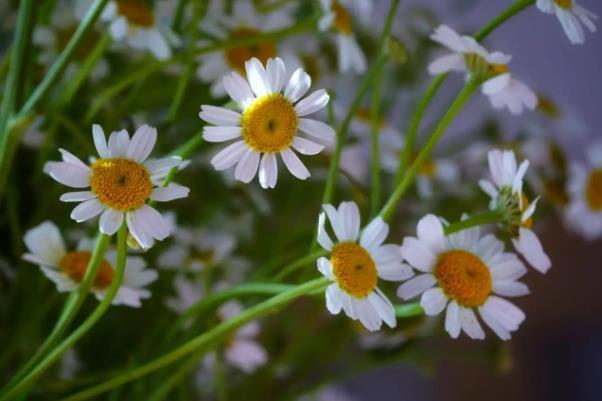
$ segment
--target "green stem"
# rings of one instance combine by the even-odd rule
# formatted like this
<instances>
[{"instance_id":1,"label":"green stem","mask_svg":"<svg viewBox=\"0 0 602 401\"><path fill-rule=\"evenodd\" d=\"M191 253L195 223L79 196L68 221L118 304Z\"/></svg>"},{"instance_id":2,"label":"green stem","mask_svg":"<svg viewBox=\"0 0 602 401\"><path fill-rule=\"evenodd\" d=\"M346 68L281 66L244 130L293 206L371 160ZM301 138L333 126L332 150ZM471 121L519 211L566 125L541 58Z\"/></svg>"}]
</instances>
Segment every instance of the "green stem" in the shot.
<instances>
[{"instance_id":1,"label":"green stem","mask_svg":"<svg viewBox=\"0 0 602 401\"><path fill-rule=\"evenodd\" d=\"M460 231L477 226L489 224L495 224L500 222L503 217L503 212L495 210L473 215L464 220L448 225L445 229L445 234L449 235L454 233Z\"/></svg>"},{"instance_id":2,"label":"green stem","mask_svg":"<svg viewBox=\"0 0 602 401\"><path fill-rule=\"evenodd\" d=\"M296 260L285 267L278 273L273 277L274 281L278 282L283 280L291 274L298 270L298 269L307 265L311 263L315 263L318 258L327 255L329 251L323 250L319 250Z\"/></svg>"},{"instance_id":3,"label":"green stem","mask_svg":"<svg viewBox=\"0 0 602 401\"><path fill-rule=\"evenodd\" d=\"M394 306L395 313L397 318L408 318L423 315L424 311L419 302L414 303L400 304Z\"/></svg>"},{"instance_id":4,"label":"green stem","mask_svg":"<svg viewBox=\"0 0 602 401\"><path fill-rule=\"evenodd\" d=\"M86 270L86 273L79 287L77 292L71 293L65 302L62 312L53 329L44 342L26 364L21 368L4 388L0 394L4 394L9 389L16 383L23 379L28 372L32 370L40 361L61 338L77 314L87 296L104 258L105 253L110 240L110 236L103 234L99 234L96 241L94 249Z\"/></svg>"},{"instance_id":5,"label":"green stem","mask_svg":"<svg viewBox=\"0 0 602 401\"><path fill-rule=\"evenodd\" d=\"M124 373L105 382L66 398L60 401L78 401L85 400L139 378L157 370L163 368L192 353L197 352L200 359L202 352L225 341L232 332L249 322L274 312L296 298L320 289L325 289L330 282L327 278L319 278L298 286L290 290L277 295L246 310L229 320L223 322L212 329L196 337L172 351L139 367Z\"/></svg>"},{"instance_id":6,"label":"green stem","mask_svg":"<svg viewBox=\"0 0 602 401\"><path fill-rule=\"evenodd\" d=\"M40 376L68 350L71 348L93 327L109 308L119 289L124 275L127 253L127 227L124 221L117 234L117 260L115 272L112 283L106 292L103 299L92 313L74 332L58 345L46 356L21 380L5 394L0 397L0 401L7 401L13 399L22 392L29 388ZM85 276L91 276L91 272L87 271Z\"/></svg>"},{"instance_id":7,"label":"green stem","mask_svg":"<svg viewBox=\"0 0 602 401\"><path fill-rule=\"evenodd\" d=\"M441 74L433 79L433 80L420 100L411 120L408 130L400 164L395 179L397 185L403 177L404 171L409 167L416 138L424 115L434 97L449 74ZM496 29L505 22L534 3L534 0L519 0L510 6L490 21L479 31L473 37L478 41L482 41L486 38Z\"/></svg>"},{"instance_id":8,"label":"green stem","mask_svg":"<svg viewBox=\"0 0 602 401\"><path fill-rule=\"evenodd\" d=\"M371 131L370 133L371 141L371 212L372 216L376 215L380 207L381 199L381 176L379 136L380 136L380 118L381 96L382 88L383 68L382 65L374 80L374 85L371 109Z\"/></svg>"},{"instance_id":9,"label":"green stem","mask_svg":"<svg viewBox=\"0 0 602 401\"><path fill-rule=\"evenodd\" d=\"M480 77L475 77L470 79L453 102L444 116L437 126L426 144L420 152L412 165L404 175L380 213L381 217L386 221L390 220L400 200L412 183L422 164L425 162L447 128L454 120L457 115L474 93L479 86L481 81Z\"/></svg>"}]
</instances>

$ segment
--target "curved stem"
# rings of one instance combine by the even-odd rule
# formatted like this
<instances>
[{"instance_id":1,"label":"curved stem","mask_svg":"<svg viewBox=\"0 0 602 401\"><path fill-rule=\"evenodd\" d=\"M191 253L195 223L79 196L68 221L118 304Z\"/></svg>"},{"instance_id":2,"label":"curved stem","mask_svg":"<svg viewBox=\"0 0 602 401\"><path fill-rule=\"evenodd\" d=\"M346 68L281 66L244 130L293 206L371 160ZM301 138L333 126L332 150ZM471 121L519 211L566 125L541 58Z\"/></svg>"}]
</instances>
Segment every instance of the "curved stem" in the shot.
<instances>
[{"instance_id":1,"label":"curved stem","mask_svg":"<svg viewBox=\"0 0 602 401\"><path fill-rule=\"evenodd\" d=\"M117 260L115 272L112 283L106 292L101 302L92 313L73 333L57 346L45 357L21 380L5 394L0 397L0 401L7 401L13 399L32 384L55 362L95 325L109 308L119 289L124 275L127 253L127 227L124 221L117 234Z\"/></svg>"},{"instance_id":2,"label":"curved stem","mask_svg":"<svg viewBox=\"0 0 602 401\"><path fill-rule=\"evenodd\" d=\"M473 37L478 41L482 41L501 25L521 11L534 4L536 0L518 0L513 4L499 14L490 21L480 30Z\"/></svg>"},{"instance_id":3,"label":"curved stem","mask_svg":"<svg viewBox=\"0 0 602 401\"><path fill-rule=\"evenodd\" d=\"M449 225L444 229L446 235L447 235L470 228L477 226L489 224L495 224L500 222L503 217L503 212L495 210L473 215L466 219Z\"/></svg>"},{"instance_id":4,"label":"curved stem","mask_svg":"<svg viewBox=\"0 0 602 401\"><path fill-rule=\"evenodd\" d=\"M422 307L419 302L410 303L395 305L394 308L396 317L401 318L408 318L423 315L424 311Z\"/></svg>"},{"instance_id":5,"label":"curved stem","mask_svg":"<svg viewBox=\"0 0 602 401\"><path fill-rule=\"evenodd\" d=\"M402 181L398 184L394 191L380 213L381 217L386 221L390 220L400 199L411 185L415 176L418 172L420 167L426 160L448 127L453 121L468 100L469 100L480 84L480 77L471 78L460 92L433 132L427 143L420 152L412 165L403 177Z\"/></svg>"},{"instance_id":6,"label":"curved stem","mask_svg":"<svg viewBox=\"0 0 602 401\"><path fill-rule=\"evenodd\" d=\"M376 215L380 206L381 198L381 175L379 138L380 134L380 115L383 69L382 65L374 80L373 87L374 85L373 91L371 109L371 129L370 133L371 143L371 214L372 216Z\"/></svg>"},{"instance_id":7,"label":"curved stem","mask_svg":"<svg viewBox=\"0 0 602 401\"><path fill-rule=\"evenodd\" d=\"M196 337L172 351L139 367L124 373L105 382L66 398L60 401L78 401L85 400L139 378L167 366L191 353L196 352L199 359L209 348L226 340L230 334L248 322L274 312L294 299L321 289L325 289L330 282L327 278L323 277L303 284L273 297L246 310L229 320L223 322L212 329Z\"/></svg>"},{"instance_id":8,"label":"curved stem","mask_svg":"<svg viewBox=\"0 0 602 401\"><path fill-rule=\"evenodd\" d=\"M282 269L279 273L274 276L274 281L282 281L286 277L298 270L300 268L308 264L316 261L319 257L324 256L329 252L325 250L319 250L319 251L311 253L291 263Z\"/></svg>"}]
</instances>

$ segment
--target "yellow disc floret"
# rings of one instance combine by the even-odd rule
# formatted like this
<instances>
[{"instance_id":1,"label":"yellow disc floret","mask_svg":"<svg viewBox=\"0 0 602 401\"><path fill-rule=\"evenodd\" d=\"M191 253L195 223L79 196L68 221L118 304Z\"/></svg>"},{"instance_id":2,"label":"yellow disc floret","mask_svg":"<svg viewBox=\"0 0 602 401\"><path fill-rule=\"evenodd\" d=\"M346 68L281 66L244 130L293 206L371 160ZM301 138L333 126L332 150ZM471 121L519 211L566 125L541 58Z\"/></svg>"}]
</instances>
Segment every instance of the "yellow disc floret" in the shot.
<instances>
[{"instance_id":1,"label":"yellow disc floret","mask_svg":"<svg viewBox=\"0 0 602 401\"><path fill-rule=\"evenodd\" d=\"M60 267L64 274L68 276L73 282L81 283L86 273L88 264L91 258L91 252L87 251L76 251L64 255L60 262ZM109 263L104 259L101 264L96 277L93 283L92 287L98 290L102 290L108 287L111 283L113 279L114 273L113 269Z\"/></svg>"},{"instance_id":2,"label":"yellow disc floret","mask_svg":"<svg viewBox=\"0 0 602 401\"><path fill-rule=\"evenodd\" d=\"M245 62L254 57L260 60L264 65L267 63L268 59L276 57L276 47L273 42L266 41L261 43L246 46L229 48L225 52L225 58L230 67L244 76L245 74ZM240 27L230 32L230 38L235 40L236 39L251 37L259 34L259 31L255 29L247 27Z\"/></svg>"},{"instance_id":3,"label":"yellow disc floret","mask_svg":"<svg viewBox=\"0 0 602 401\"><path fill-rule=\"evenodd\" d=\"M573 6L573 0L554 0L555 3L560 7L564 9L571 9Z\"/></svg>"},{"instance_id":4,"label":"yellow disc floret","mask_svg":"<svg viewBox=\"0 0 602 401\"><path fill-rule=\"evenodd\" d=\"M99 159L92 164L91 189L102 203L114 209L124 211L142 207L152 192L152 183L149 174L144 166L134 161L128 159L114 158L109 159Z\"/></svg>"},{"instance_id":5,"label":"yellow disc floret","mask_svg":"<svg viewBox=\"0 0 602 401\"><path fill-rule=\"evenodd\" d=\"M348 242L344 242L335 245L332 251L331 260L334 275L339 286L349 294L357 298L363 298L369 295L373 291L377 284L377 272L375 264L370 255L364 248L355 243Z\"/></svg>"},{"instance_id":6,"label":"yellow disc floret","mask_svg":"<svg viewBox=\"0 0 602 401\"><path fill-rule=\"evenodd\" d=\"M483 304L492 292L492 281L490 271L481 259L472 253L462 250L453 250L444 253L439 256L434 272L435 277L438 281L440 287L449 298L453 299L459 304L466 307L477 307Z\"/></svg>"},{"instance_id":7,"label":"yellow disc floret","mask_svg":"<svg viewBox=\"0 0 602 401\"><path fill-rule=\"evenodd\" d=\"M350 14L339 2L335 0L331 6L331 10L334 14L334 18L333 25L337 30L349 36L352 32L352 19Z\"/></svg>"},{"instance_id":8,"label":"yellow disc floret","mask_svg":"<svg viewBox=\"0 0 602 401\"><path fill-rule=\"evenodd\" d=\"M602 211L602 169L595 169L591 174L587 182L586 189L586 201L589 207L593 210L598 211Z\"/></svg>"},{"instance_id":9,"label":"yellow disc floret","mask_svg":"<svg viewBox=\"0 0 602 401\"><path fill-rule=\"evenodd\" d=\"M258 99L249 107L243 112L242 123L242 137L248 146L257 151L267 153L278 152L287 148L290 146L297 131L298 118L293 105L287 98L277 93L264 96Z\"/></svg>"},{"instance_id":10,"label":"yellow disc floret","mask_svg":"<svg viewBox=\"0 0 602 401\"><path fill-rule=\"evenodd\" d=\"M143 27L149 27L154 25L155 20L153 11L149 4L143 0L116 0L117 6L117 12L128 20L128 23Z\"/></svg>"}]
</instances>

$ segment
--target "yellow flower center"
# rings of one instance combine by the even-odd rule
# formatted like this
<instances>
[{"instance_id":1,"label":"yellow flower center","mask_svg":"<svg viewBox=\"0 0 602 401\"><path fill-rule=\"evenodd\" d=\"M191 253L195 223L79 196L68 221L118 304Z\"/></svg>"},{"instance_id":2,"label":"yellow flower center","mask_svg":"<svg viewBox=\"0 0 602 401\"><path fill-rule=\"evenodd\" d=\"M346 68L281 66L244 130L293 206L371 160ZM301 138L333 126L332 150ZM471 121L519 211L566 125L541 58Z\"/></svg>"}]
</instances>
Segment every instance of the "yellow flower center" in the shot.
<instances>
[{"instance_id":1,"label":"yellow flower center","mask_svg":"<svg viewBox=\"0 0 602 401\"><path fill-rule=\"evenodd\" d=\"M565 184L563 180L549 180L544 182L544 190L547 198L560 205L565 206L569 203L570 199L568 194L565 189Z\"/></svg>"},{"instance_id":2,"label":"yellow flower center","mask_svg":"<svg viewBox=\"0 0 602 401\"><path fill-rule=\"evenodd\" d=\"M242 136L247 145L259 152L267 153L278 152L289 147L297 131L298 118L293 105L288 99L281 94L277 93L266 95L258 99L243 112L242 121Z\"/></svg>"},{"instance_id":3,"label":"yellow flower center","mask_svg":"<svg viewBox=\"0 0 602 401\"><path fill-rule=\"evenodd\" d=\"M149 4L143 0L116 0L117 6L117 12L128 20L128 23L142 27L150 27L154 25L155 20L153 10Z\"/></svg>"},{"instance_id":4,"label":"yellow flower center","mask_svg":"<svg viewBox=\"0 0 602 401\"><path fill-rule=\"evenodd\" d=\"M132 160L119 158L111 159L99 159L93 163L92 167L91 184L91 189L102 203L114 209L124 211L142 207L152 191L152 183L149 174L144 166Z\"/></svg>"},{"instance_id":5,"label":"yellow flower center","mask_svg":"<svg viewBox=\"0 0 602 401\"><path fill-rule=\"evenodd\" d=\"M356 118L360 121L364 123L371 123L372 119L372 114L370 109L365 107L359 107L356 112ZM384 116L380 116L380 118L378 122L378 127L382 128L386 125L386 121Z\"/></svg>"},{"instance_id":6,"label":"yellow flower center","mask_svg":"<svg viewBox=\"0 0 602 401\"><path fill-rule=\"evenodd\" d=\"M593 210L598 211L602 211L602 169L595 169L591 174L588 180L586 188L586 200L589 206Z\"/></svg>"},{"instance_id":7,"label":"yellow flower center","mask_svg":"<svg viewBox=\"0 0 602 401\"><path fill-rule=\"evenodd\" d=\"M561 117L561 111L557 104L553 100L546 96L542 95L538 95L538 100L537 109L547 116L553 118L557 118Z\"/></svg>"},{"instance_id":8,"label":"yellow flower center","mask_svg":"<svg viewBox=\"0 0 602 401\"><path fill-rule=\"evenodd\" d=\"M246 46L230 48L225 51L225 58L230 67L244 76L245 74L245 62L256 56L265 66L269 58L274 58L276 55L276 47L273 42L266 41L261 43ZM230 32L230 39L237 39L254 36L260 33L255 29L247 27L240 27Z\"/></svg>"},{"instance_id":9,"label":"yellow flower center","mask_svg":"<svg viewBox=\"0 0 602 401\"><path fill-rule=\"evenodd\" d=\"M331 10L334 14L334 19L333 24L336 29L342 33L349 35L352 33L352 20L351 15L339 2L335 0L331 6Z\"/></svg>"},{"instance_id":10,"label":"yellow flower center","mask_svg":"<svg viewBox=\"0 0 602 401\"><path fill-rule=\"evenodd\" d=\"M466 64L470 72L477 74L481 74L489 78L497 76L509 72L509 68L503 64L491 64L478 54L473 53L465 55Z\"/></svg>"},{"instance_id":11,"label":"yellow flower center","mask_svg":"<svg viewBox=\"0 0 602 401\"><path fill-rule=\"evenodd\" d=\"M73 282L81 283L86 273L88 264L91 258L91 251L75 251L64 255L60 262L60 267L64 274L66 274ZM111 283L113 279L114 273L112 266L104 259L101 263L98 273L92 285L95 290L102 290L108 287Z\"/></svg>"},{"instance_id":12,"label":"yellow flower center","mask_svg":"<svg viewBox=\"0 0 602 401\"><path fill-rule=\"evenodd\" d=\"M571 9L573 6L573 0L554 0L555 3L560 7L564 9Z\"/></svg>"},{"instance_id":13,"label":"yellow flower center","mask_svg":"<svg viewBox=\"0 0 602 401\"><path fill-rule=\"evenodd\" d=\"M199 261L204 267L212 267L215 259L215 252L212 250L195 250L191 252L188 258L189 265Z\"/></svg>"},{"instance_id":14,"label":"yellow flower center","mask_svg":"<svg viewBox=\"0 0 602 401\"><path fill-rule=\"evenodd\" d=\"M492 281L490 271L479 257L469 252L462 250L451 250L440 255L435 268L434 273L440 287L448 297L453 299L461 305L467 307L477 307L483 304L492 292Z\"/></svg>"},{"instance_id":15,"label":"yellow flower center","mask_svg":"<svg viewBox=\"0 0 602 401\"><path fill-rule=\"evenodd\" d=\"M339 286L349 294L357 298L363 298L369 295L373 291L377 284L377 272L375 264L368 252L358 244L349 242L344 242L335 245L332 251L331 260L334 275Z\"/></svg>"}]
</instances>

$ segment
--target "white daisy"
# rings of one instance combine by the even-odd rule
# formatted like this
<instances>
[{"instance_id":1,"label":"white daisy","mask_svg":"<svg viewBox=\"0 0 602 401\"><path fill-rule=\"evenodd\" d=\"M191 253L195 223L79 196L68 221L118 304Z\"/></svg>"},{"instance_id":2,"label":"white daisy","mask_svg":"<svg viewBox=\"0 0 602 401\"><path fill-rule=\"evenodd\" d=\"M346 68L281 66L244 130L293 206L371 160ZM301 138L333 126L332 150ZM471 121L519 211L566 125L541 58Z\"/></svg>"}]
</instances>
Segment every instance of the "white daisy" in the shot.
<instances>
[{"instance_id":1,"label":"white daisy","mask_svg":"<svg viewBox=\"0 0 602 401\"><path fill-rule=\"evenodd\" d=\"M259 171L259 182L263 188L275 188L278 172L276 155L280 154L288 170L296 177L303 180L311 174L292 149L307 155L315 155L325 147L317 143L297 135L299 130L308 135L322 140L333 141L335 131L325 123L304 117L324 108L330 99L327 92L321 89L302 99L311 84L311 78L300 68L295 71L285 87L285 65L280 58L269 59L265 68L258 59L254 58L245 63L248 82L238 72L232 72L224 78L224 85L231 98L237 103L243 114L226 108L205 105L201 106L200 118L216 126L204 127L203 138L209 142L223 142L237 139L214 156L211 162L216 170L224 170L236 165L235 178L248 184Z\"/></svg>"},{"instance_id":2,"label":"white daisy","mask_svg":"<svg viewBox=\"0 0 602 401\"><path fill-rule=\"evenodd\" d=\"M503 340L510 339L512 331L516 331L526 316L521 310L500 296L511 297L529 294L528 288L517 280L526 273L526 268L514 253L504 253L504 245L491 234L481 237L479 226L446 236L441 222L435 215L427 215L418 222L417 237L405 237L401 249L402 257L420 274L399 286L398 296L406 300L411 299L421 294L421 304L426 314L432 316L439 315L446 307L445 328L452 338L457 338L462 330L472 339L483 339L485 335L474 312L475 308L486 324Z\"/></svg>"},{"instance_id":3,"label":"white daisy","mask_svg":"<svg viewBox=\"0 0 602 401\"><path fill-rule=\"evenodd\" d=\"M326 290L326 305L331 314L338 314L342 309L351 319L358 320L370 331L379 330L383 320L391 329L397 325L393 306L382 291L377 286L378 278L393 281L398 281L409 278L412 274L410 266L402 265L398 244L383 244L389 232L389 226L379 216L365 227L360 237L360 217L357 205L353 202L342 202L338 209L329 204L323 206L325 212L321 213L319 219L318 242L325 249L331 252L330 259L322 257L317 261L318 271L334 282ZM324 227L327 215L338 242L334 243Z\"/></svg>"},{"instance_id":4,"label":"white daisy","mask_svg":"<svg viewBox=\"0 0 602 401\"><path fill-rule=\"evenodd\" d=\"M89 262L92 255L93 241L87 240L81 241L77 250L68 252L59 229L52 223L47 221L25 232L24 240L29 252L23 255L24 260L38 265L47 278L54 282L59 292L67 292L76 291L84 277ZM118 305L125 305L133 307L141 307L141 300L151 297L151 291L144 287L158 279L156 271L147 269L143 258L137 256L127 257L123 282L111 304ZM107 250L91 289L98 300L102 300L112 282L118 254L113 250Z\"/></svg>"},{"instance_id":5,"label":"white daisy","mask_svg":"<svg viewBox=\"0 0 602 401\"><path fill-rule=\"evenodd\" d=\"M175 35L170 31L168 26L159 17L160 11L168 8L168 2L159 2L155 10L150 2L142 0L111 0L105 7L101 16L101 20L109 23L109 31L113 39L118 42L125 42L132 48L136 49L149 50L158 60L166 60L171 58L172 53L170 44L176 41Z\"/></svg>"},{"instance_id":6,"label":"white daisy","mask_svg":"<svg viewBox=\"0 0 602 401\"><path fill-rule=\"evenodd\" d=\"M585 41L585 34L583 26L593 33L597 30L594 21L598 19L597 15L578 4L576 0L537 0L537 6L542 12L556 15L569 39L572 44L583 44Z\"/></svg>"},{"instance_id":7,"label":"white daisy","mask_svg":"<svg viewBox=\"0 0 602 401\"><path fill-rule=\"evenodd\" d=\"M537 270L544 273L551 267L551 262L544 250L537 236L531 229L533 224L532 215L534 214L538 198L530 204L523 191L523 179L529 165L529 160L523 161L518 168L514 152L508 151L493 150L488 153L489 168L494 183L482 179L479 183L481 187L491 198L490 210L501 210L504 214L504 220L502 224L511 236L516 251L523 255L528 262Z\"/></svg>"},{"instance_id":8,"label":"white daisy","mask_svg":"<svg viewBox=\"0 0 602 401\"><path fill-rule=\"evenodd\" d=\"M344 73L350 71L361 73L365 72L367 68L366 56L358 44L353 31L353 16L352 11L357 10L360 15L367 16L371 13L372 2L368 0L320 0L321 5L324 13L318 23L319 31L327 31L331 29L337 32L337 40L339 71Z\"/></svg>"},{"instance_id":9,"label":"white daisy","mask_svg":"<svg viewBox=\"0 0 602 401\"><path fill-rule=\"evenodd\" d=\"M174 281L175 295L166 299L165 303L168 308L179 314L181 314L204 298L204 293L201 284L198 282L180 275L175 277Z\"/></svg>"},{"instance_id":10,"label":"white daisy","mask_svg":"<svg viewBox=\"0 0 602 401\"><path fill-rule=\"evenodd\" d=\"M254 36L258 34L288 27L292 22L290 11L288 7L281 7L274 11L267 14L257 13L254 6L249 2L235 2L231 14L224 15L222 2L212 2L213 6L201 23L200 28L209 30L212 35L222 41ZM210 91L216 98L226 94L222 79L232 70L237 72L244 77L246 73L245 68L245 62L254 57L258 59L265 64L270 58L281 57L289 67L293 65L300 66L293 54L287 51L287 47L279 45L277 41L265 41L256 44L225 49L203 54L198 58L199 64L197 75L201 81L211 83ZM198 43L198 47L209 46L214 42L204 40Z\"/></svg>"},{"instance_id":11,"label":"white daisy","mask_svg":"<svg viewBox=\"0 0 602 401\"><path fill-rule=\"evenodd\" d=\"M565 219L568 225L588 240L594 240L602 237L602 142L598 142L591 145L586 148L586 163L578 162L572 162L570 166L570 176L568 184L568 191L570 195L570 203L567 208L565 214Z\"/></svg>"},{"instance_id":12,"label":"white daisy","mask_svg":"<svg viewBox=\"0 0 602 401\"><path fill-rule=\"evenodd\" d=\"M434 75L456 71L464 72L469 75L480 74L485 80L481 87L482 93L488 96L491 104L496 109L506 108L513 114L521 114L525 107L533 111L537 105L537 96L524 84L513 77L506 65L511 61L511 56L498 52L490 53L472 37L460 35L446 25L440 25L431 36L431 39L451 50L450 54L440 57L431 63L428 68L430 74Z\"/></svg>"},{"instance_id":13,"label":"white daisy","mask_svg":"<svg viewBox=\"0 0 602 401\"><path fill-rule=\"evenodd\" d=\"M112 236L122 224L124 216L130 233L145 250L153 245L154 239L162 240L169 236L169 225L154 208L145 203L149 199L156 201L168 201L188 196L189 188L171 183L165 187L160 186L165 176L171 168L181 166L181 157L173 156L160 159L147 160L156 142L157 130L145 124L138 128L130 140L129 133L125 130L111 133L107 144L104 133L100 125L93 125L93 136L96 149L100 157L89 166L85 164L78 158L64 149L59 149L63 162L47 162L43 170L57 181L73 188L90 188L90 190L66 193L61 196L63 202L82 202L71 212L71 217L78 222L86 221L101 214L99 224L100 231Z\"/></svg>"}]
</instances>

